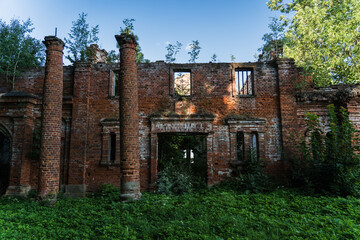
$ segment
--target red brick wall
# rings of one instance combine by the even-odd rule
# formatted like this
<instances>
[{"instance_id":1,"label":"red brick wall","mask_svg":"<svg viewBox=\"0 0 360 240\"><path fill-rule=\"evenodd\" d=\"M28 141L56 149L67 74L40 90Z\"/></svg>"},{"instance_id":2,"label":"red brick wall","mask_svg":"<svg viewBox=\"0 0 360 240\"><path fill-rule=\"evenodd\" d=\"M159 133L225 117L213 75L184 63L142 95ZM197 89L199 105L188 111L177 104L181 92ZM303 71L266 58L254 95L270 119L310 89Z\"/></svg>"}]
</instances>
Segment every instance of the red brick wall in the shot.
<instances>
[{"instance_id":1,"label":"red brick wall","mask_svg":"<svg viewBox=\"0 0 360 240\"><path fill-rule=\"evenodd\" d=\"M236 145L236 131L244 131L245 149L249 148L251 132L257 132L259 137L259 155L265 161L268 172L279 174L284 172L284 159L290 158L296 149L294 145L294 136L304 134L304 114L309 111L319 114L325 126L327 122L327 105L335 100L324 95L327 90L308 89L309 94L299 93L295 87L298 71L292 60L284 59L275 62L182 64L167 64L161 61L134 65L133 44L129 48L125 48L121 61L129 64L122 68L122 89L126 91L127 101L120 102L120 112L126 113L123 117L123 132L129 131L117 140L117 153L130 154L121 158L133 160L111 163L104 161L109 145L109 132L118 133L119 129L111 125L101 124L119 119L119 97L111 96L112 82L111 77L113 71L120 71L120 64L98 64L78 63L73 67L66 67L63 74L64 86L62 113L69 123L70 131L64 144L69 151L68 161L62 164L62 183L71 186L87 186L87 191L95 191L104 183L111 183L117 186L122 182L137 182L139 177L141 190L148 190L156 179L157 149L157 134L165 132L176 133L205 134L207 141L208 183L213 184L233 175L238 165L235 153ZM36 120L41 112L38 99L27 105L17 102L19 98L14 98L6 109L0 108L0 121L9 125L18 140L20 131L26 132L28 139L31 132L23 128L33 129L33 123L15 122L15 116L34 114L32 119ZM37 182L37 163L30 161L30 171L26 170L28 165L22 149L31 147L31 141L17 144L14 164L12 178L12 185L29 184L35 189ZM242 97L236 95L234 87L234 73L236 68L254 69L254 96ZM190 97L178 98L173 96L173 72L178 70L187 70L191 72L192 93ZM25 87L17 89L41 95L44 70L38 69L24 75L19 81L23 81ZM350 116L358 125L358 109L356 100L351 100L348 104ZM133 111L136 107L138 97L138 111ZM339 90L332 89L333 95ZM135 157L139 151L138 161Z\"/></svg>"}]
</instances>

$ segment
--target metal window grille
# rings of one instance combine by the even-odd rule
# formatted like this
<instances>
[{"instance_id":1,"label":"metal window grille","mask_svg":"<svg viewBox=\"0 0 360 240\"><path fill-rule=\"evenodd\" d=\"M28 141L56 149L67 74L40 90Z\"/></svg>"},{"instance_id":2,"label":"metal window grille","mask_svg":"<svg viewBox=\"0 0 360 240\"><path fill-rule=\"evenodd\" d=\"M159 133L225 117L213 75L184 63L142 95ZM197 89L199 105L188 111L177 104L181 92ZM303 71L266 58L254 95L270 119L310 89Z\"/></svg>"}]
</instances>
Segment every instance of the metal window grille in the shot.
<instances>
[{"instance_id":1,"label":"metal window grille","mask_svg":"<svg viewBox=\"0 0 360 240\"><path fill-rule=\"evenodd\" d=\"M236 91L238 95L243 96L249 96L254 94L254 90L253 92L254 86L254 81L253 70L251 69L235 69L235 77Z\"/></svg>"}]
</instances>

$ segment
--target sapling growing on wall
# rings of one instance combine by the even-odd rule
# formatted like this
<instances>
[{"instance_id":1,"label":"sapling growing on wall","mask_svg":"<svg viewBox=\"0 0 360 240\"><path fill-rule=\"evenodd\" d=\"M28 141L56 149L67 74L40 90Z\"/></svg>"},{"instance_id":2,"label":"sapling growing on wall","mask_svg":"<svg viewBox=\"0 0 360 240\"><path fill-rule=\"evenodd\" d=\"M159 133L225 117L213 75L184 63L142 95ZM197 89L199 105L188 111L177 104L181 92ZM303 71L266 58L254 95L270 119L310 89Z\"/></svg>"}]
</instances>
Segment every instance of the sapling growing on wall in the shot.
<instances>
[{"instance_id":1,"label":"sapling growing on wall","mask_svg":"<svg viewBox=\"0 0 360 240\"><path fill-rule=\"evenodd\" d=\"M88 15L82 12L77 20L72 22L72 27L69 34L69 38L65 38L65 46L68 50L68 55L65 56L69 61L73 63L77 61L88 61L92 54L92 51L88 48L91 44L95 44L98 42L99 24L94 27L90 27L86 19Z\"/></svg>"},{"instance_id":2,"label":"sapling growing on wall","mask_svg":"<svg viewBox=\"0 0 360 240\"><path fill-rule=\"evenodd\" d=\"M213 54L211 58L211 62L217 62L218 60L217 59L217 55L215 54Z\"/></svg>"},{"instance_id":3,"label":"sapling growing on wall","mask_svg":"<svg viewBox=\"0 0 360 240\"><path fill-rule=\"evenodd\" d=\"M167 44L166 48L167 52L166 56L165 54L166 62L170 63L174 63L176 60L176 56L177 54L180 50L182 46L182 44L180 42L176 41L176 44L170 44L172 43Z\"/></svg>"},{"instance_id":4,"label":"sapling growing on wall","mask_svg":"<svg viewBox=\"0 0 360 240\"><path fill-rule=\"evenodd\" d=\"M191 41L193 42L189 44L187 48L190 50L188 53L190 56L189 62L192 63L196 63L194 62L198 59L201 48L199 44L199 41L197 40L193 41Z\"/></svg>"}]
</instances>

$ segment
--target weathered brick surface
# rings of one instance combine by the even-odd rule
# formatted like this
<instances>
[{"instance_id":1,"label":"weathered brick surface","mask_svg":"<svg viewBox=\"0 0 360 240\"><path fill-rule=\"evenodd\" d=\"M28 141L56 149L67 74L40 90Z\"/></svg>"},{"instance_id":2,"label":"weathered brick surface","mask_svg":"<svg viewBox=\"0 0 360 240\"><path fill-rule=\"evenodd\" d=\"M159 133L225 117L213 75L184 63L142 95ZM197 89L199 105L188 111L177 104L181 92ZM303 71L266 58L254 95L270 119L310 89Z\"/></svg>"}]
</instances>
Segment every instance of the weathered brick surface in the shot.
<instances>
[{"instance_id":1,"label":"weathered brick surface","mask_svg":"<svg viewBox=\"0 0 360 240\"><path fill-rule=\"evenodd\" d=\"M41 146L39 182L38 193L40 197L46 197L49 195L56 195L59 189L60 165L61 135L61 130L63 87L63 69L62 65L63 61L63 49L64 45L63 41L53 36L45 37L44 43L47 49L46 52L46 61L44 85L43 89L42 116Z\"/></svg>"},{"instance_id":2,"label":"weathered brick surface","mask_svg":"<svg viewBox=\"0 0 360 240\"><path fill-rule=\"evenodd\" d=\"M208 181L210 185L232 176L241 165L236 158L236 135L238 131L244 132L245 150L249 149L252 132L258 133L259 157L264 160L267 171L281 175L286 169L286 161L296 153L294 138L304 134L304 117L307 111L318 114L326 132L328 117L326 106L331 103L346 107L353 122L360 129L359 91L357 86L334 87L323 89L306 88L299 91L295 86L299 78L299 71L291 59L281 59L276 61L248 63L169 64L161 62L135 64L135 42L131 39L122 42L119 38L121 45L121 64L91 63L75 63L74 66L64 67L63 76L63 87L56 85L57 91L63 89L62 107L57 105L50 109L58 109L57 113L62 113L62 128L57 121L56 139L62 138L60 161L49 165L53 170L54 176L46 189L52 189L56 191L59 185L64 185L67 192L79 196L84 195L85 191L96 191L103 183L110 183L122 188L123 194L138 195L140 190L153 189L156 180L158 152L158 134L173 133L203 134L206 138L206 149L208 168ZM42 184L38 177L40 160L27 157L33 145L33 134L38 125L41 114L46 112L41 103L47 99L43 87L45 71L43 67L28 72L18 79L15 85L15 90L23 92L11 92L0 96L0 125L6 127L12 138L12 156L9 193L24 191ZM239 97L235 90L235 71L238 68L254 69L254 96ZM191 72L191 97L174 97L173 80L173 72L186 70ZM110 133L116 134L116 151L117 157L114 162L110 162ZM112 95L114 72L120 72L120 97ZM120 119L120 126L116 123Z\"/></svg>"}]
</instances>

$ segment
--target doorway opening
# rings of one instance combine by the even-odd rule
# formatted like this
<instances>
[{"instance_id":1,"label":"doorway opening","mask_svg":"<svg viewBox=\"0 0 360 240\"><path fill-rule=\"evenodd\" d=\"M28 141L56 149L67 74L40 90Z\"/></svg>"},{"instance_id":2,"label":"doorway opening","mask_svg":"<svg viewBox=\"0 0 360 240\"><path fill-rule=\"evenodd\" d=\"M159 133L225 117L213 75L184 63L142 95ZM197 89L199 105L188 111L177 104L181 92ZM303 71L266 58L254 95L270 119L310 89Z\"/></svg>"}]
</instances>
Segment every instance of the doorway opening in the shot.
<instances>
[{"instance_id":1,"label":"doorway opening","mask_svg":"<svg viewBox=\"0 0 360 240\"><path fill-rule=\"evenodd\" d=\"M4 194L5 194L6 191L9 184L10 161L10 139L2 133L0 131L0 196Z\"/></svg>"},{"instance_id":2,"label":"doorway opening","mask_svg":"<svg viewBox=\"0 0 360 240\"><path fill-rule=\"evenodd\" d=\"M165 183L161 180L166 180L172 188L172 193L178 193L187 192L195 189L204 188L207 184L207 169L206 134L166 133L163 134L158 134L158 189L160 187L159 183Z\"/></svg>"}]
</instances>

